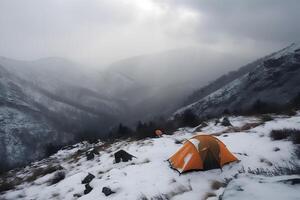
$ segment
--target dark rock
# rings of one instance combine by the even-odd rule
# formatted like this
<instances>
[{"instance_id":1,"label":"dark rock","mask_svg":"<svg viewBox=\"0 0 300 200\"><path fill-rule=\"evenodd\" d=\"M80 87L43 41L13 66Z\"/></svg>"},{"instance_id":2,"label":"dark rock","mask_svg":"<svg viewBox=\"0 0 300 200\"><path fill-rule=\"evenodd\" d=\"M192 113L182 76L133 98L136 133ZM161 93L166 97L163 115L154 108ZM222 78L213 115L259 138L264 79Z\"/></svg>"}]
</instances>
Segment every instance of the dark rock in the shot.
<instances>
[{"instance_id":1,"label":"dark rock","mask_svg":"<svg viewBox=\"0 0 300 200\"><path fill-rule=\"evenodd\" d=\"M103 194L104 192L105 196L108 196L114 193L115 193L115 192L111 190L111 189L107 187L103 187L102 192Z\"/></svg>"},{"instance_id":2,"label":"dark rock","mask_svg":"<svg viewBox=\"0 0 300 200\"><path fill-rule=\"evenodd\" d=\"M273 150L274 151L276 152L281 150L280 149L279 147L275 147Z\"/></svg>"},{"instance_id":3,"label":"dark rock","mask_svg":"<svg viewBox=\"0 0 300 200\"><path fill-rule=\"evenodd\" d=\"M89 184L86 184L85 187L84 194L86 194L90 193L93 189Z\"/></svg>"},{"instance_id":4,"label":"dark rock","mask_svg":"<svg viewBox=\"0 0 300 200\"><path fill-rule=\"evenodd\" d=\"M94 159L94 153L90 152L86 152L86 154L87 160L91 160Z\"/></svg>"},{"instance_id":5,"label":"dark rock","mask_svg":"<svg viewBox=\"0 0 300 200\"><path fill-rule=\"evenodd\" d=\"M183 141L175 139L174 143L177 144L182 144L183 142Z\"/></svg>"},{"instance_id":6,"label":"dark rock","mask_svg":"<svg viewBox=\"0 0 300 200\"><path fill-rule=\"evenodd\" d=\"M87 160L91 160L94 159L95 155L99 155L99 152L94 148L86 152L86 154Z\"/></svg>"},{"instance_id":7,"label":"dark rock","mask_svg":"<svg viewBox=\"0 0 300 200\"><path fill-rule=\"evenodd\" d=\"M219 124L220 122L220 120L218 119L215 120L215 125Z\"/></svg>"},{"instance_id":8,"label":"dark rock","mask_svg":"<svg viewBox=\"0 0 300 200\"><path fill-rule=\"evenodd\" d=\"M73 197L79 198L83 195L77 193L72 195L74 196Z\"/></svg>"},{"instance_id":9,"label":"dark rock","mask_svg":"<svg viewBox=\"0 0 300 200\"><path fill-rule=\"evenodd\" d=\"M83 184L87 184L91 182L95 177L93 174L89 173L82 181L81 183Z\"/></svg>"},{"instance_id":10,"label":"dark rock","mask_svg":"<svg viewBox=\"0 0 300 200\"><path fill-rule=\"evenodd\" d=\"M221 123L222 126L232 126L232 125L227 117L224 117Z\"/></svg>"},{"instance_id":11,"label":"dark rock","mask_svg":"<svg viewBox=\"0 0 300 200\"><path fill-rule=\"evenodd\" d=\"M244 191L244 190L241 186L237 186L236 190L239 191Z\"/></svg>"},{"instance_id":12,"label":"dark rock","mask_svg":"<svg viewBox=\"0 0 300 200\"><path fill-rule=\"evenodd\" d=\"M94 148L89 152L91 152L96 155L99 155L99 152Z\"/></svg>"},{"instance_id":13,"label":"dark rock","mask_svg":"<svg viewBox=\"0 0 300 200\"><path fill-rule=\"evenodd\" d=\"M121 150L119 151L114 154L115 160L116 163L123 162L127 162L131 160L132 160L133 157L137 158L136 157L130 154L123 150Z\"/></svg>"}]
</instances>

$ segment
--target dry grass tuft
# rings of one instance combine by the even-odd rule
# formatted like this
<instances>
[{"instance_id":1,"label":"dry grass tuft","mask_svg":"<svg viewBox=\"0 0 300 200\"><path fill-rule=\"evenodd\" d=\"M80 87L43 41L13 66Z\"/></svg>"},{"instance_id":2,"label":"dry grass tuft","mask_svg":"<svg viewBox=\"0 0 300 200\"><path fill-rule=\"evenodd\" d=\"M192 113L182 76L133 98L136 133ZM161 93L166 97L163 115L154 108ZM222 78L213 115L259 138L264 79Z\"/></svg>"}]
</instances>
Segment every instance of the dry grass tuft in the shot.
<instances>
[{"instance_id":1,"label":"dry grass tuft","mask_svg":"<svg viewBox=\"0 0 300 200\"><path fill-rule=\"evenodd\" d=\"M40 177L41 177L54 172L60 170L64 169L59 165L49 165L49 166L42 168L38 168L34 169L31 175L27 177L25 181L29 182L33 182L34 181Z\"/></svg>"},{"instance_id":2,"label":"dry grass tuft","mask_svg":"<svg viewBox=\"0 0 300 200\"><path fill-rule=\"evenodd\" d=\"M216 190L217 190L223 187L226 187L226 183L215 180L215 182L214 180L211 184L211 189Z\"/></svg>"},{"instance_id":3,"label":"dry grass tuft","mask_svg":"<svg viewBox=\"0 0 300 200\"><path fill-rule=\"evenodd\" d=\"M209 198L218 196L214 193L212 192L207 192L204 197L203 200L207 200Z\"/></svg>"},{"instance_id":4,"label":"dry grass tuft","mask_svg":"<svg viewBox=\"0 0 300 200\"><path fill-rule=\"evenodd\" d=\"M278 130L273 130L270 132L270 136L272 140L287 140L291 141L295 144L300 144L300 130L298 129L276 129Z\"/></svg>"}]
</instances>

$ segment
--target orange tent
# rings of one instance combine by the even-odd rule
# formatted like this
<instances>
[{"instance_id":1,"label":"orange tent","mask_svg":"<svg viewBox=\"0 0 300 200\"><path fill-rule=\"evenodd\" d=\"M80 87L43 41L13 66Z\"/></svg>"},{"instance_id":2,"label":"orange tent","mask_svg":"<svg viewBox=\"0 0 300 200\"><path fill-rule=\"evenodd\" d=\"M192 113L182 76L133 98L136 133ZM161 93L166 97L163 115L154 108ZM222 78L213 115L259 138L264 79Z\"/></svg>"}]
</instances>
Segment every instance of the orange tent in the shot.
<instances>
[{"instance_id":1,"label":"orange tent","mask_svg":"<svg viewBox=\"0 0 300 200\"><path fill-rule=\"evenodd\" d=\"M172 168L175 169L181 173L192 170L207 170L211 169L220 168L224 165L231 162L239 160L226 148L225 144L215 137L210 135L197 135L186 141L182 147L168 160L170 163Z\"/></svg>"}]
</instances>

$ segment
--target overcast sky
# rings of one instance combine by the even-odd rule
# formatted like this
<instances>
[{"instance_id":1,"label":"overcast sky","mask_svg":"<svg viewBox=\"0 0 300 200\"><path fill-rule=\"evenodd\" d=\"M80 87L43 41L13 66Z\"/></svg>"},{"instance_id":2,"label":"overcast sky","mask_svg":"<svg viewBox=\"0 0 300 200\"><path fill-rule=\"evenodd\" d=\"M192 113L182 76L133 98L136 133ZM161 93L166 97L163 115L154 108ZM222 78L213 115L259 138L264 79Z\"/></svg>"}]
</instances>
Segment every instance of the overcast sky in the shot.
<instances>
[{"instance_id":1,"label":"overcast sky","mask_svg":"<svg viewBox=\"0 0 300 200\"><path fill-rule=\"evenodd\" d=\"M104 64L128 57L179 48L192 47L194 46L217 51L235 53L239 55L249 55L249 58L258 57L283 47L294 41L299 41L300 33L300 0L294 0L203 0L0 0L0 56L27 60L53 56L66 57L83 63L94 64Z\"/></svg>"}]
</instances>

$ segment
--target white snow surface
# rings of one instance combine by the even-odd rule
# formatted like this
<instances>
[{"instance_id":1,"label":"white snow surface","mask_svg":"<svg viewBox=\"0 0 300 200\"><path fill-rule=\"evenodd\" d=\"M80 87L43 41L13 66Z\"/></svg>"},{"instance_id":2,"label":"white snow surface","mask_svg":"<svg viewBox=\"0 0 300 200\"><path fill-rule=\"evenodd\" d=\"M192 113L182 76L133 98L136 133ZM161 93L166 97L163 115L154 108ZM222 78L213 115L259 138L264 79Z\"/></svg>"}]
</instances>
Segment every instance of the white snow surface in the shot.
<instances>
[{"instance_id":1,"label":"white snow surface","mask_svg":"<svg viewBox=\"0 0 300 200\"><path fill-rule=\"evenodd\" d=\"M84 200L107 199L115 200L154 199L167 199L178 200L187 199L191 200L208 199L218 199L221 194L224 199L254 199L259 200L274 199L300 199L300 184L293 185L284 181L290 179L300 179L300 174L271 176L251 174L251 170L259 168L272 171L279 167L285 167L300 164L299 159L294 155L295 145L286 140L272 141L269 136L271 129L294 128L300 128L300 112L295 116L291 117L283 116L273 116L274 120L262 124L254 128L240 132L235 132L223 134L218 137L240 161L225 165L222 170L218 169L185 173L181 175L170 167L167 159L175 153L183 144L175 144L175 141L188 139L197 134L192 128L181 128L172 135L165 135L161 138L147 139L139 141L123 141L117 142L103 149L93 160L87 161L84 153L76 159L72 156L80 149L91 149L93 145L86 143L81 143L68 150L62 150L49 158L35 163L16 173L17 178L29 175L34 167L46 166L50 163L58 163L63 167L66 174L66 178L53 185L48 184L55 173L52 173L41 177L32 182L23 183L13 190L0 194L0 199L14 200L21 199L34 199L38 200L51 199L77 199ZM122 149L137 157L128 162L115 163L113 153ZM230 117L229 119L234 126L240 127L247 123L256 122L260 119L253 117L242 117ZM208 126L203 128L203 132L214 133L223 131L228 128L220 125L215 126L213 120L208 122ZM85 187L81 182L89 172L96 177L89 183L93 189L89 194L83 195ZM108 187L116 193L106 197L102 192L102 187ZM227 186L216 188L212 187L212 182L228 182ZM94 146L104 144L100 142ZM273 151L278 147L280 151Z\"/></svg>"},{"instance_id":2,"label":"white snow surface","mask_svg":"<svg viewBox=\"0 0 300 200\"><path fill-rule=\"evenodd\" d=\"M197 139L194 138L187 140L192 143L197 150L198 151L199 151L199 147L200 141Z\"/></svg>"}]
</instances>

